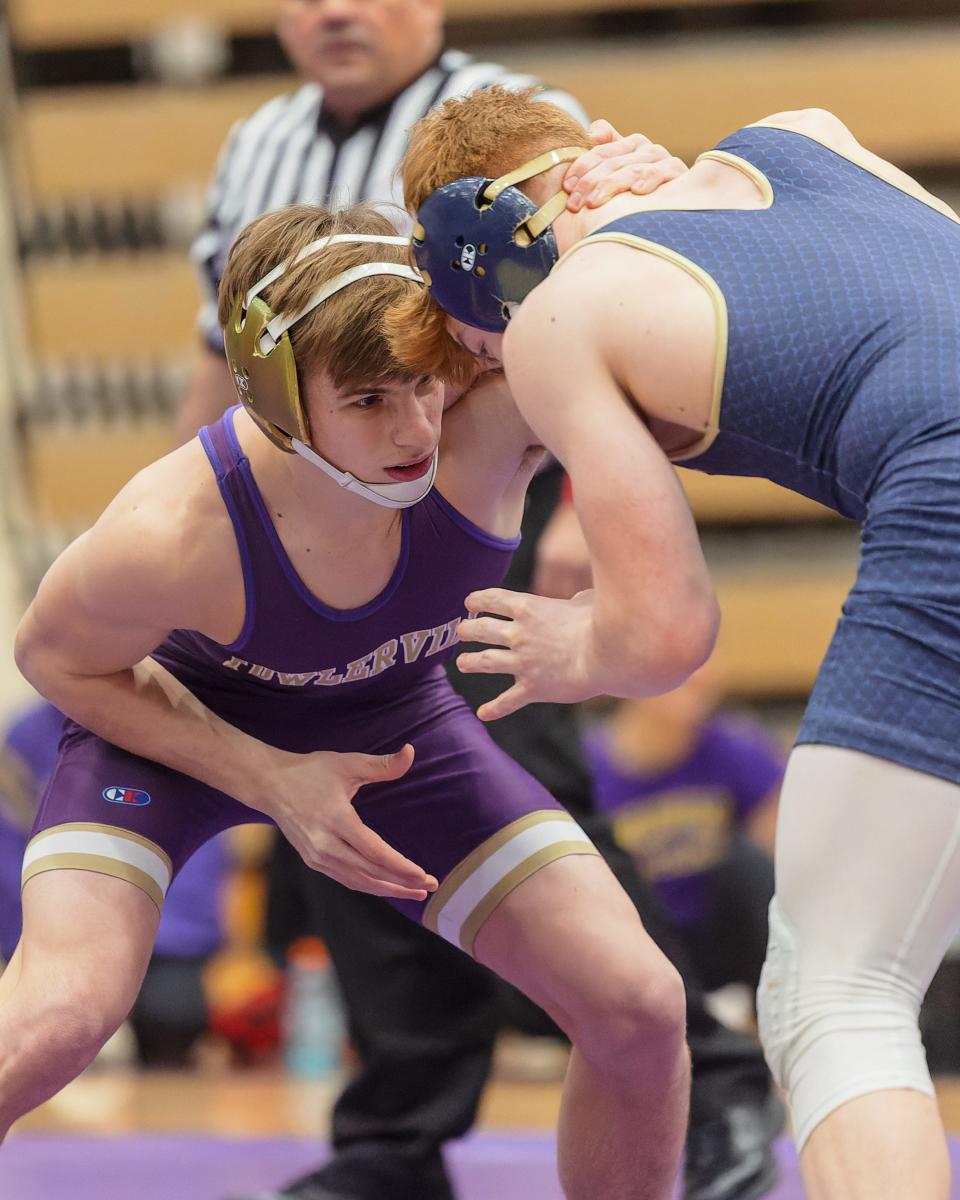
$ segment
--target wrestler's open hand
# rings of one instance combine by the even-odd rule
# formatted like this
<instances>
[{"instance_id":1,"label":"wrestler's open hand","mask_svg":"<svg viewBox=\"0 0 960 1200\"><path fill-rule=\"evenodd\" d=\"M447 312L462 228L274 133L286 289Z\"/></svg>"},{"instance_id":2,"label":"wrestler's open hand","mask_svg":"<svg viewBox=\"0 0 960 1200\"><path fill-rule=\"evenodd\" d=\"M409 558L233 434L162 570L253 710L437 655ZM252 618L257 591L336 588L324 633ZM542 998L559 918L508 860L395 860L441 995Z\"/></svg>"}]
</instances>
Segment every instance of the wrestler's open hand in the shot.
<instances>
[{"instance_id":1,"label":"wrestler's open hand","mask_svg":"<svg viewBox=\"0 0 960 1200\"><path fill-rule=\"evenodd\" d=\"M572 162L565 173L562 186L569 194L567 210L573 212L598 207L614 196L626 192L641 195L649 194L663 184L684 174L688 169L683 161L641 134L622 135L607 121L599 120L590 125L589 132L595 146Z\"/></svg>"},{"instance_id":2,"label":"wrestler's open hand","mask_svg":"<svg viewBox=\"0 0 960 1200\"><path fill-rule=\"evenodd\" d=\"M513 685L476 711L481 720L490 721L504 717L533 702L576 702L598 694L590 679L588 666L593 593L584 591L568 601L492 588L472 593L466 600L467 611L484 614L462 621L458 631L462 641L487 643L487 649L459 654L457 664L462 672L513 675Z\"/></svg>"},{"instance_id":3,"label":"wrestler's open hand","mask_svg":"<svg viewBox=\"0 0 960 1200\"><path fill-rule=\"evenodd\" d=\"M437 880L392 848L360 819L351 801L362 785L399 779L410 768L414 757L413 747L408 744L392 755L373 755L361 753L318 752L300 755L284 754L272 777L275 798L268 811L306 864L352 889L386 897L421 900L437 888Z\"/></svg>"}]
</instances>

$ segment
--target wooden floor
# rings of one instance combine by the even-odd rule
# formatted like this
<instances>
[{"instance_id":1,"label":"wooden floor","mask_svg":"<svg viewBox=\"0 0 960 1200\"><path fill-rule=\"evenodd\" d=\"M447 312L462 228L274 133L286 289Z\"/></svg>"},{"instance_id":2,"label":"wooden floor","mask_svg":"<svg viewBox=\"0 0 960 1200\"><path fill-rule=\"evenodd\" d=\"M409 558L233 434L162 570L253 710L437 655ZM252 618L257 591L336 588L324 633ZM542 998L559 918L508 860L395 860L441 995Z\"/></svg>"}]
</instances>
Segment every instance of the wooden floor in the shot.
<instances>
[{"instance_id":1,"label":"wooden floor","mask_svg":"<svg viewBox=\"0 0 960 1200\"><path fill-rule=\"evenodd\" d=\"M276 1071L193 1073L165 1072L141 1074L127 1071L97 1070L86 1074L16 1125L14 1132L43 1132L104 1135L143 1133L196 1133L250 1137L327 1136L329 1108L337 1090L333 1082L295 1082ZM551 1129L555 1126L559 1107L558 1084L497 1083L488 1088L482 1103L479 1126L487 1130Z\"/></svg>"},{"instance_id":2,"label":"wooden floor","mask_svg":"<svg viewBox=\"0 0 960 1200\"><path fill-rule=\"evenodd\" d=\"M329 1106L336 1092L335 1082L307 1083L293 1081L276 1070L245 1071L219 1070L188 1073L144 1073L100 1068L91 1070L18 1124L14 1132L46 1132L101 1135L186 1132L251 1137L313 1136L326 1135ZM485 1093L478 1126L487 1130L553 1129L559 1106L559 1085L494 1081ZM960 1076L937 1080L938 1095L948 1131L960 1134Z\"/></svg>"}]
</instances>

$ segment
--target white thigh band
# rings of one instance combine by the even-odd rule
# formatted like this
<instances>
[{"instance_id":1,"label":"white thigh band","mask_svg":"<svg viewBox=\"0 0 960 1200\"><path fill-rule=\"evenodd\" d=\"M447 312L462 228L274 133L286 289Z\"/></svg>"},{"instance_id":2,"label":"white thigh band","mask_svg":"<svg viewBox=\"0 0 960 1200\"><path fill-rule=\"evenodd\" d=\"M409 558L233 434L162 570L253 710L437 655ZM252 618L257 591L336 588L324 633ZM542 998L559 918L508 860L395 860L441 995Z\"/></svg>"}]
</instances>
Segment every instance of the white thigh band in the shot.
<instances>
[{"instance_id":1,"label":"white thigh band","mask_svg":"<svg viewBox=\"0 0 960 1200\"><path fill-rule=\"evenodd\" d=\"M518 885L548 863L571 854L598 854L596 848L570 815L558 809L535 811L517 819L486 840L457 865L443 881L426 906L423 919L424 925L469 953L479 930L498 904Z\"/></svg>"},{"instance_id":2,"label":"white thigh band","mask_svg":"<svg viewBox=\"0 0 960 1200\"><path fill-rule=\"evenodd\" d=\"M170 859L158 845L134 833L112 826L86 822L74 822L53 826L40 832L31 839L25 851L22 874L22 885L35 875L56 869L80 869L113 876L130 882L146 893L161 910L173 871Z\"/></svg>"}]
</instances>

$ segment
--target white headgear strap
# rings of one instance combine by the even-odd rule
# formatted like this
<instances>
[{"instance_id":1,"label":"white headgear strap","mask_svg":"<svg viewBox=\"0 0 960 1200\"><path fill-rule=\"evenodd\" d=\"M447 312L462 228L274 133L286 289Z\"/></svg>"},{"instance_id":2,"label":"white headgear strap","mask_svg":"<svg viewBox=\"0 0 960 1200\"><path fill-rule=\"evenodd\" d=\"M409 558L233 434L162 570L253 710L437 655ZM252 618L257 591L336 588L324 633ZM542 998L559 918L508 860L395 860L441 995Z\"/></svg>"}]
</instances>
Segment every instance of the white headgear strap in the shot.
<instances>
[{"instance_id":1,"label":"white headgear strap","mask_svg":"<svg viewBox=\"0 0 960 1200\"><path fill-rule=\"evenodd\" d=\"M387 508L402 509L416 504L426 496L433 486L438 464L438 450L434 451L430 467L426 474L414 480L394 483L370 483L359 480L348 472L341 472L309 446L294 437L291 443L295 452L319 468L346 490L363 497Z\"/></svg>"},{"instance_id":2,"label":"white headgear strap","mask_svg":"<svg viewBox=\"0 0 960 1200\"><path fill-rule=\"evenodd\" d=\"M319 468L345 489L384 507L399 509L410 507L424 498L433 486L438 464L438 450L434 451L430 468L424 476L412 481L387 483L361 481L349 473L341 471L325 459L314 449L293 437L290 441L295 452ZM343 272L317 290L304 307L294 314L279 314L268 323L259 339L258 349L266 356L274 349L284 333L319 305L342 289L359 280L380 275L389 275L424 283L423 276L414 268L404 263L373 262L358 265ZM341 234L322 238L308 244L292 259L278 265L249 290L245 298L244 308L269 285L274 282L290 267L332 244L353 243L376 243L403 246L409 246L408 238L394 236Z\"/></svg>"}]
</instances>

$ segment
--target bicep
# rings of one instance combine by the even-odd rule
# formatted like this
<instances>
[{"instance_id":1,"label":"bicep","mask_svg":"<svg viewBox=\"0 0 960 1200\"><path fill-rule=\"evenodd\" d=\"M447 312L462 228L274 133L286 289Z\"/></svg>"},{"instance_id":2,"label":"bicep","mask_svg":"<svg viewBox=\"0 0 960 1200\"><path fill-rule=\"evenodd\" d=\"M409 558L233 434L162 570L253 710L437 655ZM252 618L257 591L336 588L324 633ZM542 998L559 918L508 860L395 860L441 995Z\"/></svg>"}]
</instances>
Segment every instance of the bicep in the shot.
<instances>
[{"instance_id":1,"label":"bicep","mask_svg":"<svg viewBox=\"0 0 960 1200\"><path fill-rule=\"evenodd\" d=\"M684 493L673 469L643 423L610 379L593 385L554 410L550 420L552 438L559 446L557 454L572 478L574 499L594 565L594 577L601 588L638 598L641 607L659 608L673 605L692 588L703 587L707 577L697 533ZM579 412L563 414L575 405Z\"/></svg>"}]
</instances>

